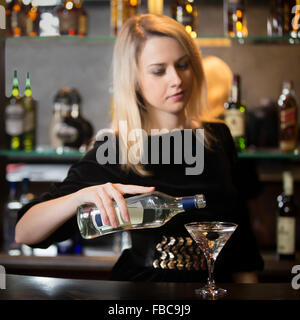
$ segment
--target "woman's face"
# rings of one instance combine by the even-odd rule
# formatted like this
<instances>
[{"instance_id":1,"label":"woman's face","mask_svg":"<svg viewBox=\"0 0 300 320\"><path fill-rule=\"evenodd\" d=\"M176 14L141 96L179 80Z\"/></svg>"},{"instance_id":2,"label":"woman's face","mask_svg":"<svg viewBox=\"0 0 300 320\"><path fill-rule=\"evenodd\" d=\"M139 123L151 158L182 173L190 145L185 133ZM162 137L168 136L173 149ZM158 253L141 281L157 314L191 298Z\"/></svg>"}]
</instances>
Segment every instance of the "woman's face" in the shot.
<instances>
[{"instance_id":1,"label":"woman's face","mask_svg":"<svg viewBox=\"0 0 300 320\"><path fill-rule=\"evenodd\" d=\"M138 63L139 76L138 79L140 90L148 111L152 110L157 113L163 112L164 113L178 114L183 111L190 97L192 88L193 74L191 67L189 58L182 46L175 39L168 37L153 36L146 41L139 56Z\"/></svg>"}]
</instances>

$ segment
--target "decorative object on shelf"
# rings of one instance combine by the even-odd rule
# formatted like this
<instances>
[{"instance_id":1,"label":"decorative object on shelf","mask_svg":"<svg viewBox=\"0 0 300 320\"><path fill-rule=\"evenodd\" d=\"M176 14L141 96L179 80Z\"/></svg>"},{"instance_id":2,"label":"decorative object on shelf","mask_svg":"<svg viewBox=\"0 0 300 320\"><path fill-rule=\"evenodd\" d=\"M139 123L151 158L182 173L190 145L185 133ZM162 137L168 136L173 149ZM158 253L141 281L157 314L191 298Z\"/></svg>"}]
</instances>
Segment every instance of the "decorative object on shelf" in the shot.
<instances>
[{"instance_id":1,"label":"decorative object on shelf","mask_svg":"<svg viewBox=\"0 0 300 320\"><path fill-rule=\"evenodd\" d=\"M233 77L233 81L231 91L231 95L229 101L224 105L225 109L225 121L229 128L232 136L235 142L236 147L238 152L243 152L246 148L246 110L244 105L241 101L241 81L239 75L235 74Z\"/></svg>"},{"instance_id":2,"label":"decorative object on shelf","mask_svg":"<svg viewBox=\"0 0 300 320\"><path fill-rule=\"evenodd\" d=\"M282 152L291 152L295 150L297 146L298 138L298 131L297 108L298 108L292 81L283 81L282 92L278 100L279 124L279 145Z\"/></svg>"},{"instance_id":3,"label":"decorative object on shelf","mask_svg":"<svg viewBox=\"0 0 300 320\"><path fill-rule=\"evenodd\" d=\"M294 201L293 192L293 177L291 171L284 171L283 174L283 192L277 198L278 205L277 226L277 255L278 259L295 259L296 247L296 206Z\"/></svg>"},{"instance_id":4,"label":"decorative object on shelf","mask_svg":"<svg viewBox=\"0 0 300 320\"><path fill-rule=\"evenodd\" d=\"M55 96L54 101L54 107L52 121L50 127L50 142L53 149L61 152L65 150L72 149L86 151L93 134L93 127L87 120L82 117L80 107L81 109L81 98L79 92L75 89L70 90L69 88L65 87L59 90Z\"/></svg>"},{"instance_id":5,"label":"decorative object on shelf","mask_svg":"<svg viewBox=\"0 0 300 320\"><path fill-rule=\"evenodd\" d=\"M206 202L205 198L202 194L188 197L175 197L156 191L155 191L150 193L127 198L126 203L129 213L130 221L126 222L121 215L121 213L116 203L114 203L118 221L118 226L114 227L110 225L105 225L102 220L100 212L96 206L92 204L85 204L78 207L77 214L77 221L82 238L90 239L111 233L131 229L152 228L162 226L174 216L180 213L193 208L203 208L206 206Z\"/></svg>"},{"instance_id":6,"label":"decorative object on shelf","mask_svg":"<svg viewBox=\"0 0 300 320\"><path fill-rule=\"evenodd\" d=\"M17 71L15 69L13 80L12 91L11 95L7 100L4 113L5 131L6 148L12 150L22 150L23 146L22 147L22 143L24 132L24 127L25 111L20 94L19 89L19 84L17 75Z\"/></svg>"},{"instance_id":7,"label":"decorative object on shelf","mask_svg":"<svg viewBox=\"0 0 300 320\"><path fill-rule=\"evenodd\" d=\"M110 1L111 13L111 24L112 34L116 36L117 36L120 31L121 28L125 21L132 16L133 16L138 13L139 0L112 0Z\"/></svg>"},{"instance_id":8,"label":"decorative object on shelf","mask_svg":"<svg viewBox=\"0 0 300 320\"><path fill-rule=\"evenodd\" d=\"M180 23L185 26L186 31L191 34L192 37L195 38L197 37L198 15L197 7L196 6L194 2L194 0L174 0L172 6L172 18L179 22Z\"/></svg>"},{"instance_id":9,"label":"decorative object on shelf","mask_svg":"<svg viewBox=\"0 0 300 320\"><path fill-rule=\"evenodd\" d=\"M248 36L247 21L246 22L245 7L244 0L224 0L224 31L225 35L227 35L231 37L236 37L241 38L246 37Z\"/></svg>"},{"instance_id":10,"label":"decorative object on shelf","mask_svg":"<svg viewBox=\"0 0 300 320\"><path fill-rule=\"evenodd\" d=\"M164 2L164 0L147 0L147 4L148 12L152 14L163 14Z\"/></svg>"}]
</instances>

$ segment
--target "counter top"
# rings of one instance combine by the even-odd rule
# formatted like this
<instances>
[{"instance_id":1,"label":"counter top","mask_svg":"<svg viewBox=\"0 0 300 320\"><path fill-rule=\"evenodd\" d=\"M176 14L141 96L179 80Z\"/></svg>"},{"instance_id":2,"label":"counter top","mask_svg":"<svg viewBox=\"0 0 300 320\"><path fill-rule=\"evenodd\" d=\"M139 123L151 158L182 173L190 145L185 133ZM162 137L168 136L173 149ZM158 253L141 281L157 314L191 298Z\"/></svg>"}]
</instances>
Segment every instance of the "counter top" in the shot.
<instances>
[{"instance_id":1,"label":"counter top","mask_svg":"<svg viewBox=\"0 0 300 320\"><path fill-rule=\"evenodd\" d=\"M8 274L6 277L6 289L0 290L0 300L72 300L76 299L83 300L192 300L199 299L194 293L194 289L201 287L201 283L149 283L120 281L69 279L63 279L47 277L12 275ZM276 301L280 300L291 301L300 301L300 289L296 290L292 288L291 283L268 283L246 284L223 284L219 286L228 289L228 295L221 300L270 300Z\"/></svg>"}]
</instances>

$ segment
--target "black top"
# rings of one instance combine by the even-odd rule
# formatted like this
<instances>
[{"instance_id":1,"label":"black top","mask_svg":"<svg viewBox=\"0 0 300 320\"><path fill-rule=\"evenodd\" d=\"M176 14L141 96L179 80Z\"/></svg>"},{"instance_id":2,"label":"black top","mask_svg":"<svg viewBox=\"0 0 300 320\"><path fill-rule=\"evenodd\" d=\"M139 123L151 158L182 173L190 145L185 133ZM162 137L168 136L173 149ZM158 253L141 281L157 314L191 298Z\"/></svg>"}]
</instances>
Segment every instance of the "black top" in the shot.
<instances>
[{"instance_id":1,"label":"black top","mask_svg":"<svg viewBox=\"0 0 300 320\"><path fill-rule=\"evenodd\" d=\"M164 281L202 281L207 274L202 271L182 271L153 269L152 264L156 243L162 240L162 236L190 236L183 225L188 222L199 221L229 221L238 223L238 227L221 252L218 258L215 269L217 278L229 280L232 272L262 270L263 264L250 225L246 203L247 196L252 193L251 175L246 171L240 172L236 151L232 137L227 126L220 123L206 123L204 127L206 133L211 131L216 139L208 150L205 146L204 153L204 171L198 175L186 175L186 168L196 165L186 164L182 155L183 164L174 164L174 153L175 147L171 145L170 156L170 164L163 164L160 157L159 164L145 164L145 168L152 171L152 175L143 177L131 171L127 173L121 170L119 164L108 164L100 165L97 161L97 151L103 142L97 141L92 149L80 160L71 167L66 178L63 182L53 184L49 192L23 207L19 212L19 218L34 204L66 195L77 191L82 188L109 182L113 183L132 184L147 186L155 186L157 190L173 196L188 196L202 193L206 196L207 205L205 209L194 209L186 213L179 214L174 217L163 226L155 229L146 229L131 231L132 243L132 249L124 251L112 272L112 279L125 280ZM76 215L56 230L48 239L34 246L44 248L55 242L61 241L71 237L78 231ZM195 152L194 146L199 142L193 134L193 149L189 152ZM150 143L148 143L149 149L149 157L151 156ZM163 135L155 136L159 140ZM184 145L182 151L184 154ZM184 133L183 129L180 134Z\"/></svg>"}]
</instances>

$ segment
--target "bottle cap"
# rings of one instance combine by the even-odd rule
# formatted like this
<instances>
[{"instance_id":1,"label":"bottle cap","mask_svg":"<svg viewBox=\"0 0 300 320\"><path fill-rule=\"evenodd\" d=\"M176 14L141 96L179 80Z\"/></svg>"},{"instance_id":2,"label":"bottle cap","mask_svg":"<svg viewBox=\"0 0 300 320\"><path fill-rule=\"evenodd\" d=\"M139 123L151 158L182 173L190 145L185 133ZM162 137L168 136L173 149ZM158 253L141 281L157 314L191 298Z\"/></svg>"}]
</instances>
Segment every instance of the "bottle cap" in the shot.
<instances>
[{"instance_id":1,"label":"bottle cap","mask_svg":"<svg viewBox=\"0 0 300 320\"><path fill-rule=\"evenodd\" d=\"M283 185L284 193L288 196L293 195L293 180L292 173L289 171L284 171L283 174Z\"/></svg>"},{"instance_id":2,"label":"bottle cap","mask_svg":"<svg viewBox=\"0 0 300 320\"><path fill-rule=\"evenodd\" d=\"M195 198L195 203L197 208L205 208L206 206L206 200L203 194L198 194L200 195L196 195Z\"/></svg>"}]
</instances>

